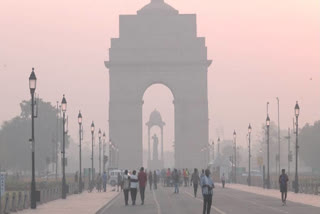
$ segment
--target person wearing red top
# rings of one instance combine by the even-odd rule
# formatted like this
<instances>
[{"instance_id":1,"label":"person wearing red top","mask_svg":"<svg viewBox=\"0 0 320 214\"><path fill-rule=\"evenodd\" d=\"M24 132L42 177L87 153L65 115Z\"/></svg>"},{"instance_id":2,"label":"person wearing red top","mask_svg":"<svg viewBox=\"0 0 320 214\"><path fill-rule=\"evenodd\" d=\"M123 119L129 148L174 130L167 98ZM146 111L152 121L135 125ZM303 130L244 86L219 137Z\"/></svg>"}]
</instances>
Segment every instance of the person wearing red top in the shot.
<instances>
[{"instance_id":1,"label":"person wearing red top","mask_svg":"<svg viewBox=\"0 0 320 214\"><path fill-rule=\"evenodd\" d=\"M145 189L147 180L147 176L145 172L144 171L144 167L141 167L140 171L138 175L139 186L140 192L141 202L142 200L141 205L145 204L144 203L145 193Z\"/></svg>"}]
</instances>

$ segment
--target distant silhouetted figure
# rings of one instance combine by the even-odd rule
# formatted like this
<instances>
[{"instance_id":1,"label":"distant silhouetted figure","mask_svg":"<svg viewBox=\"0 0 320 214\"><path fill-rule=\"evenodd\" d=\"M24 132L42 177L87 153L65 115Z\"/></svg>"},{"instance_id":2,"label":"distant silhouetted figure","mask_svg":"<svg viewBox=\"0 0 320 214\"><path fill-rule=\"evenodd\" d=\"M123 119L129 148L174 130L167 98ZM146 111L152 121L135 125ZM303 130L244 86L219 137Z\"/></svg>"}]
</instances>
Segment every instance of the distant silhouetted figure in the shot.
<instances>
[{"instance_id":1,"label":"distant silhouetted figure","mask_svg":"<svg viewBox=\"0 0 320 214\"><path fill-rule=\"evenodd\" d=\"M191 177L191 184L193 185L194 191L194 197L197 197L197 192L198 186L200 182L200 179L199 174L197 169L195 168L193 173Z\"/></svg>"},{"instance_id":2,"label":"distant silhouetted figure","mask_svg":"<svg viewBox=\"0 0 320 214\"><path fill-rule=\"evenodd\" d=\"M125 202L126 207L128 204L129 193L130 187L130 177L128 175L128 170L125 170L123 178L123 187Z\"/></svg>"},{"instance_id":3,"label":"distant silhouetted figure","mask_svg":"<svg viewBox=\"0 0 320 214\"><path fill-rule=\"evenodd\" d=\"M153 176L154 190L158 189L157 188L158 176L155 170Z\"/></svg>"},{"instance_id":4,"label":"distant silhouetted figure","mask_svg":"<svg viewBox=\"0 0 320 214\"><path fill-rule=\"evenodd\" d=\"M285 204L286 206L287 192L287 186L288 180L289 182L288 176L285 172L285 169L282 169L282 173L279 178L280 189L282 202L284 207Z\"/></svg>"},{"instance_id":5,"label":"distant silhouetted figure","mask_svg":"<svg viewBox=\"0 0 320 214\"><path fill-rule=\"evenodd\" d=\"M99 193L100 192L101 192L102 187L101 189L102 183L102 179L100 173L99 173L97 177L96 182L97 186L96 187Z\"/></svg>"},{"instance_id":6,"label":"distant silhouetted figure","mask_svg":"<svg viewBox=\"0 0 320 214\"><path fill-rule=\"evenodd\" d=\"M151 170L148 175L149 187L150 185L150 190L152 190L153 179L153 175Z\"/></svg>"},{"instance_id":7,"label":"distant silhouetted figure","mask_svg":"<svg viewBox=\"0 0 320 214\"><path fill-rule=\"evenodd\" d=\"M107 189L107 173L104 171L102 179L103 181L103 187L105 193Z\"/></svg>"},{"instance_id":8,"label":"distant silhouetted figure","mask_svg":"<svg viewBox=\"0 0 320 214\"><path fill-rule=\"evenodd\" d=\"M225 187L225 177L224 172L221 178L222 186L224 189Z\"/></svg>"},{"instance_id":9,"label":"distant silhouetted figure","mask_svg":"<svg viewBox=\"0 0 320 214\"><path fill-rule=\"evenodd\" d=\"M209 169L206 169L205 171L205 175L201 178L201 182L203 198L203 214L210 214L211 205L212 203L212 199L214 184L212 178L210 177L210 173Z\"/></svg>"},{"instance_id":10,"label":"distant silhouetted figure","mask_svg":"<svg viewBox=\"0 0 320 214\"><path fill-rule=\"evenodd\" d=\"M75 179L74 177L75 183L78 183L78 170L75 174ZM18 173L17 176L19 176Z\"/></svg>"},{"instance_id":11,"label":"distant silhouetted figure","mask_svg":"<svg viewBox=\"0 0 320 214\"><path fill-rule=\"evenodd\" d=\"M136 199L138 184L138 178L136 174L136 170L133 170L132 175L130 177L130 188L132 203L132 205L135 205L136 203Z\"/></svg>"},{"instance_id":12,"label":"distant silhouetted figure","mask_svg":"<svg viewBox=\"0 0 320 214\"><path fill-rule=\"evenodd\" d=\"M120 188L122 191L122 177L120 172L118 172L117 179L117 191L118 193Z\"/></svg>"},{"instance_id":13,"label":"distant silhouetted figure","mask_svg":"<svg viewBox=\"0 0 320 214\"><path fill-rule=\"evenodd\" d=\"M141 167L140 171L138 175L139 186L141 201L142 206L144 204L145 194L145 189L147 180L147 176L145 172L144 171L144 167Z\"/></svg>"},{"instance_id":14,"label":"distant silhouetted figure","mask_svg":"<svg viewBox=\"0 0 320 214\"><path fill-rule=\"evenodd\" d=\"M170 183L171 179L171 172L170 168L168 168L166 174L166 182L167 186L166 184L167 187L171 186L171 181Z\"/></svg>"},{"instance_id":15,"label":"distant silhouetted figure","mask_svg":"<svg viewBox=\"0 0 320 214\"><path fill-rule=\"evenodd\" d=\"M174 172L172 174L174 185L174 189L175 187L174 193L177 193L178 195L179 191L179 187L180 177L178 172L177 169L174 169Z\"/></svg>"}]
</instances>

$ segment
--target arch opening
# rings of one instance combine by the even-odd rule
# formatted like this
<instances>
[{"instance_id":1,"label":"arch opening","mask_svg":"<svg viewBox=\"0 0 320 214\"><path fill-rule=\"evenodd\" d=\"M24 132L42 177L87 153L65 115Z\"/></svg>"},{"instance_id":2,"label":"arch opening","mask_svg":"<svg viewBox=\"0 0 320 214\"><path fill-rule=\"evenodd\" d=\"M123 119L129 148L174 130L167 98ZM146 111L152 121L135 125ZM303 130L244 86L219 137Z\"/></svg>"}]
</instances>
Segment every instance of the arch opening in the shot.
<instances>
[{"instance_id":1,"label":"arch opening","mask_svg":"<svg viewBox=\"0 0 320 214\"><path fill-rule=\"evenodd\" d=\"M143 141L143 164L149 169L155 169L161 167L173 167L175 163L174 162L174 148L173 146L175 137L174 130L175 123L174 120L174 103L173 105L174 96L170 88L165 85L161 83L158 83L150 85L146 88L142 97L143 104L142 109L142 119ZM155 141L159 141L156 144Z\"/></svg>"}]
</instances>

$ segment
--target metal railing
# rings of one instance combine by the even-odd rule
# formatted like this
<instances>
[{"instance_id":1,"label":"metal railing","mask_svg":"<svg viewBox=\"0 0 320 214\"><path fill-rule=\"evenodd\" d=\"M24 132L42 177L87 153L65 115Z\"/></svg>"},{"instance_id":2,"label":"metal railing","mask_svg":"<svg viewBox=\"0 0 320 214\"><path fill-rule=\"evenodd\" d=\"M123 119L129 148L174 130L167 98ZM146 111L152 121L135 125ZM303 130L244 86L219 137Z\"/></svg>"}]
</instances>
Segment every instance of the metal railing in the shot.
<instances>
[{"instance_id":1,"label":"metal railing","mask_svg":"<svg viewBox=\"0 0 320 214\"><path fill-rule=\"evenodd\" d=\"M1 203L3 204L3 210L0 210L0 214L7 214L21 210L25 209L29 209L31 204L31 192L29 191L16 191L14 192L6 193L2 198L0 202ZM40 201L36 203L38 203L38 205L44 204L51 201L61 198L61 185L57 185L56 187L49 188L40 190ZM69 190L68 195L77 194L78 192L78 184L74 183L70 184L69 185Z\"/></svg>"}]
</instances>

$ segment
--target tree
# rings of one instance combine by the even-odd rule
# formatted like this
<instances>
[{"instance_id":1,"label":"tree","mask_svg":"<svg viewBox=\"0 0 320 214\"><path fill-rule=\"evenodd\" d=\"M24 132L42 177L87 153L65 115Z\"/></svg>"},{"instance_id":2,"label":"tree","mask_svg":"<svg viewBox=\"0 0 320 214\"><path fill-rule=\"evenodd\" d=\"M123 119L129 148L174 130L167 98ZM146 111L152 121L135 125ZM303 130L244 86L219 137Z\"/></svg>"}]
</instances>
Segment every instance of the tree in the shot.
<instances>
[{"instance_id":1,"label":"tree","mask_svg":"<svg viewBox=\"0 0 320 214\"><path fill-rule=\"evenodd\" d=\"M270 171L274 172L277 167L276 162L276 156L278 153L278 127L275 122L271 121L270 123L269 132L269 149L270 167ZM266 132L267 134L267 129L265 124L262 124L261 128L261 132L259 133L258 138L259 145L253 145L252 150L252 154L257 157L263 156L263 163L266 167L267 165L267 139ZM280 137L281 135L280 141L281 159L280 157L281 162L280 164L281 168L286 168L288 165L288 145L287 141L288 141L286 138L288 134L288 130L280 130ZM293 143L291 139L291 152L293 149ZM279 172L279 168L277 172L278 174Z\"/></svg>"},{"instance_id":2,"label":"tree","mask_svg":"<svg viewBox=\"0 0 320 214\"><path fill-rule=\"evenodd\" d=\"M0 163L7 169L14 171L31 171L31 145L29 141L31 134L31 101L22 101L20 104L21 111L20 115L15 117L9 121L4 122L0 131ZM41 99L37 100L38 106L38 116L35 120L35 167L38 172L42 172L46 171L48 162L55 162L56 153L60 151L60 150L56 148L56 142L62 142L62 121L55 107L48 102L45 102ZM57 129L60 134L57 139ZM65 141L69 143L69 140Z\"/></svg>"},{"instance_id":3,"label":"tree","mask_svg":"<svg viewBox=\"0 0 320 214\"><path fill-rule=\"evenodd\" d=\"M319 155L320 149L320 121L316 121L313 126L308 124L307 124L300 130L299 137L299 148L300 156L306 164L314 169L320 169L319 163L320 161Z\"/></svg>"}]
</instances>

